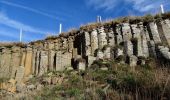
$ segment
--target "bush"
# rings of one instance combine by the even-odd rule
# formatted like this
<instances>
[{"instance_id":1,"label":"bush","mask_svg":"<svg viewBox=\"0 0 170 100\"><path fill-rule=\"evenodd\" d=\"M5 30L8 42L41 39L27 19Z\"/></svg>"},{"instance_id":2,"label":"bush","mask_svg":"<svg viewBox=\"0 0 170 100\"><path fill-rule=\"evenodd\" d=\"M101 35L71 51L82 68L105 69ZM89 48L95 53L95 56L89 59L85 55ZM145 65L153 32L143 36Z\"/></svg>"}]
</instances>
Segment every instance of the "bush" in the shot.
<instances>
[{"instance_id":1,"label":"bush","mask_svg":"<svg viewBox=\"0 0 170 100\"><path fill-rule=\"evenodd\" d=\"M58 36L49 36L44 39L46 40L54 40L58 38Z\"/></svg>"},{"instance_id":2,"label":"bush","mask_svg":"<svg viewBox=\"0 0 170 100\"><path fill-rule=\"evenodd\" d=\"M80 30L88 31L92 31L94 29L101 27L103 25L100 23L90 23L90 24L83 26L80 27Z\"/></svg>"},{"instance_id":3,"label":"bush","mask_svg":"<svg viewBox=\"0 0 170 100\"><path fill-rule=\"evenodd\" d=\"M169 12L162 14L162 18L165 19L170 19L170 12Z\"/></svg>"},{"instance_id":4,"label":"bush","mask_svg":"<svg viewBox=\"0 0 170 100\"><path fill-rule=\"evenodd\" d=\"M137 24L143 21L144 20L140 17L136 17L132 16L134 17L130 17L129 22L131 24Z\"/></svg>"},{"instance_id":5,"label":"bush","mask_svg":"<svg viewBox=\"0 0 170 100\"><path fill-rule=\"evenodd\" d=\"M77 88L72 87L71 89L68 89L65 93L71 97L79 97L81 93L81 90Z\"/></svg>"},{"instance_id":6,"label":"bush","mask_svg":"<svg viewBox=\"0 0 170 100\"><path fill-rule=\"evenodd\" d=\"M9 79L10 78L0 78L0 83L7 82Z\"/></svg>"},{"instance_id":7,"label":"bush","mask_svg":"<svg viewBox=\"0 0 170 100\"><path fill-rule=\"evenodd\" d=\"M146 15L143 17L144 24L145 23L154 22L155 21L154 17L150 14Z\"/></svg>"}]
</instances>

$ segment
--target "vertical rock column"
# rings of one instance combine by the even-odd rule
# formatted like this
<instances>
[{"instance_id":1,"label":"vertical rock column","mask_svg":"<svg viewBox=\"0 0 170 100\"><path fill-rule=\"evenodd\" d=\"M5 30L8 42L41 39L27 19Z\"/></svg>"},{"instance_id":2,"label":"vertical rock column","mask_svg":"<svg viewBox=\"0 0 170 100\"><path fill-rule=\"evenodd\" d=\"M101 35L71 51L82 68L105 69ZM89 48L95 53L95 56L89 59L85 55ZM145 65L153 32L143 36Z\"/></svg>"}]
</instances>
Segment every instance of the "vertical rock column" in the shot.
<instances>
[{"instance_id":1,"label":"vertical rock column","mask_svg":"<svg viewBox=\"0 0 170 100\"><path fill-rule=\"evenodd\" d=\"M91 44L90 38L90 34L88 32L84 32L84 47L83 47L85 54L85 56L87 56L91 55L91 46L90 42Z\"/></svg>"},{"instance_id":2,"label":"vertical rock column","mask_svg":"<svg viewBox=\"0 0 170 100\"><path fill-rule=\"evenodd\" d=\"M36 54L37 50L33 47L32 54L33 52L32 57L32 73L35 74L36 70L35 63L36 65Z\"/></svg>"},{"instance_id":3,"label":"vertical rock column","mask_svg":"<svg viewBox=\"0 0 170 100\"><path fill-rule=\"evenodd\" d=\"M74 37L72 36L71 35L68 39L68 49L70 50L67 50L71 53L72 53L74 46Z\"/></svg>"},{"instance_id":4,"label":"vertical rock column","mask_svg":"<svg viewBox=\"0 0 170 100\"><path fill-rule=\"evenodd\" d=\"M36 51L35 64L35 75L38 75L39 74L39 70L40 66L39 68L40 64L40 52L42 51L38 50Z\"/></svg>"},{"instance_id":5,"label":"vertical rock column","mask_svg":"<svg viewBox=\"0 0 170 100\"><path fill-rule=\"evenodd\" d=\"M20 62L22 57L20 51L20 47L12 47L12 54L11 61L12 71L11 78L14 78L15 76L16 71L19 66L20 66Z\"/></svg>"},{"instance_id":6,"label":"vertical rock column","mask_svg":"<svg viewBox=\"0 0 170 100\"><path fill-rule=\"evenodd\" d=\"M115 39L113 29L111 28L107 34L108 41L108 45L114 47L115 45Z\"/></svg>"},{"instance_id":7,"label":"vertical rock column","mask_svg":"<svg viewBox=\"0 0 170 100\"><path fill-rule=\"evenodd\" d=\"M140 34L141 32L140 28L138 28L140 27L136 25L138 24L132 24L131 26L133 37L134 38L142 38L140 36L142 35Z\"/></svg>"},{"instance_id":8,"label":"vertical rock column","mask_svg":"<svg viewBox=\"0 0 170 100\"><path fill-rule=\"evenodd\" d=\"M147 42L147 39L144 28L143 29L143 24L139 24L139 25L141 32L140 31L142 42L142 47L143 55L145 58L149 57L149 50Z\"/></svg>"},{"instance_id":9,"label":"vertical rock column","mask_svg":"<svg viewBox=\"0 0 170 100\"><path fill-rule=\"evenodd\" d=\"M135 39L136 45L133 45L137 47L136 48L137 51L134 51L137 53L136 56L140 57L138 56L143 56L142 48L142 44L141 33L140 27L136 24L132 24L134 25L131 25L131 27L133 34L133 39Z\"/></svg>"},{"instance_id":10,"label":"vertical rock column","mask_svg":"<svg viewBox=\"0 0 170 100\"><path fill-rule=\"evenodd\" d=\"M121 26L120 25L116 25L116 29L115 27L116 31L115 29L116 33L115 32L116 36L115 40L116 39L115 41L118 46L122 41L123 43L123 39L121 33Z\"/></svg>"},{"instance_id":11,"label":"vertical rock column","mask_svg":"<svg viewBox=\"0 0 170 100\"><path fill-rule=\"evenodd\" d=\"M99 34L98 35L98 44L100 49L101 49L106 45L107 45L106 33L104 31L104 27L102 27L98 29Z\"/></svg>"},{"instance_id":12,"label":"vertical rock column","mask_svg":"<svg viewBox=\"0 0 170 100\"><path fill-rule=\"evenodd\" d=\"M47 73L48 65L48 56L47 51L41 51L40 54L40 58L39 67L39 71L38 75L40 75L40 76L44 74L46 71Z\"/></svg>"},{"instance_id":13,"label":"vertical rock column","mask_svg":"<svg viewBox=\"0 0 170 100\"><path fill-rule=\"evenodd\" d=\"M125 55L128 56L134 55L133 54L133 45L131 41L125 41L124 44L124 50L125 48L124 52L125 50Z\"/></svg>"},{"instance_id":14,"label":"vertical rock column","mask_svg":"<svg viewBox=\"0 0 170 100\"><path fill-rule=\"evenodd\" d=\"M55 54L54 47L54 43L52 42L48 42L48 69L49 71L53 71L54 69L54 58Z\"/></svg>"},{"instance_id":15,"label":"vertical rock column","mask_svg":"<svg viewBox=\"0 0 170 100\"><path fill-rule=\"evenodd\" d=\"M33 53L32 52L32 48L31 47L27 47L26 50L26 54L25 63L25 67L24 65L25 69L25 73L24 76L26 76L26 77L30 75L31 73L32 75L32 57Z\"/></svg>"},{"instance_id":16,"label":"vertical rock column","mask_svg":"<svg viewBox=\"0 0 170 100\"><path fill-rule=\"evenodd\" d=\"M165 40L161 40L167 42L168 46L170 46L170 20L169 19L165 19L167 20L164 20L159 23L160 25L157 27L161 28L163 36ZM160 34L161 34L161 33L160 32Z\"/></svg>"},{"instance_id":17,"label":"vertical rock column","mask_svg":"<svg viewBox=\"0 0 170 100\"><path fill-rule=\"evenodd\" d=\"M25 68L23 66L19 66L16 71L16 74L15 79L17 82L18 83L22 82L22 80L24 77Z\"/></svg>"},{"instance_id":18,"label":"vertical rock column","mask_svg":"<svg viewBox=\"0 0 170 100\"><path fill-rule=\"evenodd\" d=\"M155 22L150 22L149 25L150 34L150 38L154 40L155 44L160 43L161 43L161 40L159 35L157 26Z\"/></svg>"},{"instance_id":19,"label":"vertical rock column","mask_svg":"<svg viewBox=\"0 0 170 100\"><path fill-rule=\"evenodd\" d=\"M55 58L56 62L56 71L62 71L66 68L71 66L72 53L64 53L64 55L62 51L58 51L56 54L56 60Z\"/></svg>"},{"instance_id":20,"label":"vertical rock column","mask_svg":"<svg viewBox=\"0 0 170 100\"><path fill-rule=\"evenodd\" d=\"M123 23L122 26L122 32L123 40L126 41L131 40L132 36L131 29L129 23Z\"/></svg>"},{"instance_id":21,"label":"vertical rock column","mask_svg":"<svg viewBox=\"0 0 170 100\"><path fill-rule=\"evenodd\" d=\"M94 56L95 52L98 48L98 34L96 30L94 29L91 33L91 55Z\"/></svg>"},{"instance_id":22,"label":"vertical rock column","mask_svg":"<svg viewBox=\"0 0 170 100\"><path fill-rule=\"evenodd\" d=\"M9 78L11 74L11 70L13 66L11 66L11 50L10 50L6 48L2 48L0 54L0 78L5 78L3 77L8 78Z\"/></svg>"}]
</instances>

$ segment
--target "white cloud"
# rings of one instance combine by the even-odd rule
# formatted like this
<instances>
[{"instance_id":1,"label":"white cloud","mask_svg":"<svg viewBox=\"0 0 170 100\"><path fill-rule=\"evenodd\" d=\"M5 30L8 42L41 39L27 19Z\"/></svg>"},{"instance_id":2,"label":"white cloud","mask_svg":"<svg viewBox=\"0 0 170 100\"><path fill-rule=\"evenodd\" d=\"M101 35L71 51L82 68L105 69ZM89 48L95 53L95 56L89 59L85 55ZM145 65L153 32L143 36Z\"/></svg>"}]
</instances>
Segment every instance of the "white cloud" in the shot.
<instances>
[{"instance_id":1,"label":"white cloud","mask_svg":"<svg viewBox=\"0 0 170 100\"><path fill-rule=\"evenodd\" d=\"M2 24L15 29L20 29L21 28L25 31L29 32L36 33L44 34L48 32L49 31L43 31L45 30L35 28L31 26L27 25L15 20L11 19L3 13L0 12L0 24Z\"/></svg>"},{"instance_id":2,"label":"white cloud","mask_svg":"<svg viewBox=\"0 0 170 100\"><path fill-rule=\"evenodd\" d=\"M32 8L22 5L14 3L7 1L0 1L0 3L11 6L19 8L24 9L28 11L30 11L34 13L42 15L50 18L63 21L65 19L60 18L45 12Z\"/></svg>"},{"instance_id":3,"label":"white cloud","mask_svg":"<svg viewBox=\"0 0 170 100\"><path fill-rule=\"evenodd\" d=\"M134 9L140 12L145 12L158 10L160 8L160 4L166 4L167 1L165 0L127 0L125 1L133 4L133 9Z\"/></svg>"},{"instance_id":4,"label":"white cloud","mask_svg":"<svg viewBox=\"0 0 170 100\"><path fill-rule=\"evenodd\" d=\"M138 11L141 12L152 12L159 9L161 3L162 4L163 4L167 6L168 4L170 7L170 1L166 0L86 0L88 6L89 6L93 7L98 10L101 9L105 9L106 11L115 10L120 10L118 9L114 9L115 7L119 7L121 8L123 6L122 3L127 4L131 4L131 5L133 9Z\"/></svg>"},{"instance_id":5,"label":"white cloud","mask_svg":"<svg viewBox=\"0 0 170 100\"><path fill-rule=\"evenodd\" d=\"M101 8L106 10L110 10L115 7L115 6L117 2L116 0L85 0L87 1L87 5L92 6L96 9L101 9Z\"/></svg>"}]
</instances>

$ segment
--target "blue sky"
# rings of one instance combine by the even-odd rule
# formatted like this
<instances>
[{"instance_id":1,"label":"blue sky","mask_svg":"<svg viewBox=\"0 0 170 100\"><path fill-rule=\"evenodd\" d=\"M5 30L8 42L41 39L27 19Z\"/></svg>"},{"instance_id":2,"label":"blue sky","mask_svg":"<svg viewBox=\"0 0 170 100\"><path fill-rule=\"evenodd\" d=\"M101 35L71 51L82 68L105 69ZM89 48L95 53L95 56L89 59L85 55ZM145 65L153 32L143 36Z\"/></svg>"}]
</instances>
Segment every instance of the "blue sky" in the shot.
<instances>
[{"instance_id":1,"label":"blue sky","mask_svg":"<svg viewBox=\"0 0 170 100\"><path fill-rule=\"evenodd\" d=\"M68 30L73 28L77 28L81 25L96 21L96 16L98 15L102 16L103 21L104 20L112 18L115 18L123 16L136 15L142 15L150 13L154 14L159 12L160 10L159 5L163 3L165 11L170 11L170 0L0 0L0 42L15 41L15 42L19 41L19 29L22 28L23 30L23 41L26 42L42 39L49 35L57 35L59 30L59 23L63 23L63 31L68 31Z\"/></svg>"}]
</instances>

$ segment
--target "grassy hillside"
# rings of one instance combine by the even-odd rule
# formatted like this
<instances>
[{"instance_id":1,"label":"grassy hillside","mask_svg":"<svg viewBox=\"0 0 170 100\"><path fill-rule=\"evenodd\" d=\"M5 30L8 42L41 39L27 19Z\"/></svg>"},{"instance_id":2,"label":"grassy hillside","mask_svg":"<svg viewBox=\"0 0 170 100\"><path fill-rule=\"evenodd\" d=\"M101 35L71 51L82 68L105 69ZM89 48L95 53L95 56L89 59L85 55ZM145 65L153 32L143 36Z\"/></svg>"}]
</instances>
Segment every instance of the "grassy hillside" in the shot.
<instances>
[{"instance_id":1,"label":"grassy hillside","mask_svg":"<svg viewBox=\"0 0 170 100\"><path fill-rule=\"evenodd\" d=\"M134 68L129 66L125 64L121 64L113 61L96 61L88 70L81 72L75 71L53 72L52 76L47 74L42 77L49 77L62 76L64 77L62 82L63 83L54 85L50 84L45 84L43 90L36 92L39 94L33 95L34 99L41 100L58 100L63 99L63 100L67 99L76 100L136 100L169 100L170 98L170 73L169 69L165 68L159 68L153 65L156 63L154 61L150 61L147 65L143 66L137 66ZM106 68L107 66L108 70L105 70L101 68Z\"/></svg>"}]
</instances>

